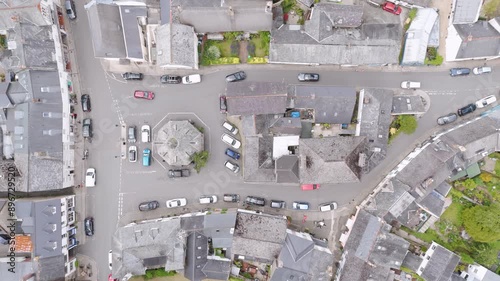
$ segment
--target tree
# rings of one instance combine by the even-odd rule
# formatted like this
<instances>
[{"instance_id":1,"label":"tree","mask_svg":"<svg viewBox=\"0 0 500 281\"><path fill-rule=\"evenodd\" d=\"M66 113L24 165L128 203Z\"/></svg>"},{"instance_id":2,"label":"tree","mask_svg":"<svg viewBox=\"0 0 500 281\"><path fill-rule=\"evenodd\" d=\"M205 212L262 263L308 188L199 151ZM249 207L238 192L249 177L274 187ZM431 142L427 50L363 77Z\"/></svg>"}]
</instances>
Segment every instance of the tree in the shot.
<instances>
[{"instance_id":1,"label":"tree","mask_svg":"<svg viewBox=\"0 0 500 281\"><path fill-rule=\"evenodd\" d=\"M467 179L463 182L463 186L468 189L471 190L475 188L476 188L477 184L476 183L473 179Z\"/></svg>"},{"instance_id":2,"label":"tree","mask_svg":"<svg viewBox=\"0 0 500 281\"><path fill-rule=\"evenodd\" d=\"M190 157L193 162L194 164L194 169L199 173L202 167L203 168L205 166L208 161L209 155L208 151L203 151L195 153Z\"/></svg>"},{"instance_id":3,"label":"tree","mask_svg":"<svg viewBox=\"0 0 500 281\"><path fill-rule=\"evenodd\" d=\"M486 242L486 243L495 241L500 240L500 205L496 203L489 206L476 206L466 209L462 213L462 217L466 231L475 241L480 242Z\"/></svg>"},{"instance_id":4,"label":"tree","mask_svg":"<svg viewBox=\"0 0 500 281\"><path fill-rule=\"evenodd\" d=\"M410 134L414 133L418 125L415 117L411 115L400 115L398 118L399 130L404 133L406 134Z\"/></svg>"},{"instance_id":5,"label":"tree","mask_svg":"<svg viewBox=\"0 0 500 281\"><path fill-rule=\"evenodd\" d=\"M484 183L491 182L492 178L492 175L491 174L486 172L482 172L479 177L481 178L481 179Z\"/></svg>"},{"instance_id":6,"label":"tree","mask_svg":"<svg viewBox=\"0 0 500 281\"><path fill-rule=\"evenodd\" d=\"M211 60L215 60L220 58L221 54L221 53L218 47L214 45L211 45L206 51L206 57Z\"/></svg>"}]
</instances>

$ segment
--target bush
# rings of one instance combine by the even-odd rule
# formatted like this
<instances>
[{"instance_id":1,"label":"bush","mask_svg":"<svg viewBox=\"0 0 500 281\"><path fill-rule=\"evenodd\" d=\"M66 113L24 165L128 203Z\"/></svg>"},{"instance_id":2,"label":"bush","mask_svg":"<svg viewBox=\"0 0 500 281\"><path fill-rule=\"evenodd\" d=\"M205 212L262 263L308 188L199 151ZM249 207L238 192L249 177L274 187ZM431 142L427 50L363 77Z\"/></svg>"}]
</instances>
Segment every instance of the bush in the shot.
<instances>
[{"instance_id":1,"label":"bush","mask_svg":"<svg viewBox=\"0 0 500 281\"><path fill-rule=\"evenodd\" d=\"M203 168L205 166L208 161L209 155L208 151L203 151L195 153L190 157L193 162L194 164L194 169L199 173L202 167Z\"/></svg>"},{"instance_id":2,"label":"bush","mask_svg":"<svg viewBox=\"0 0 500 281\"><path fill-rule=\"evenodd\" d=\"M237 38L238 36L243 35L243 32L233 31L235 32L225 32L223 35L225 40L233 40Z\"/></svg>"},{"instance_id":3,"label":"bush","mask_svg":"<svg viewBox=\"0 0 500 281\"><path fill-rule=\"evenodd\" d=\"M410 20L412 20L416 17L418 9L414 8L412 8L409 12L408 16Z\"/></svg>"},{"instance_id":4,"label":"bush","mask_svg":"<svg viewBox=\"0 0 500 281\"><path fill-rule=\"evenodd\" d=\"M480 177L481 180L486 183L492 181L492 176L491 174L486 172L482 172L479 177Z\"/></svg>"},{"instance_id":5,"label":"bush","mask_svg":"<svg viewBox=\"0 0 500 281\"><path fill-rule=\"evenodd\" d=\"M252 57L248 59L247 58L247 63L250 64L264 64L268 62L266 58L256 57Z\"/></svg>"},{"instance_id":6,"label":"bush","mask_svg":"<svg viewBox=\"0 0 500 281\"><path fill-rule=\"evenodd\" d=\"M428 60L427 58L425 59L424 64L429 65L431 65L438 66L442 64L444 60L442 56L438 55L437 55L436 59L432 60Z\"/></svg>"},{"instance_id":7,"label":"bush","mask_svg":"<svg viewBox=\"0 0 500 281\"><path fill-rule=\"evenodd\" d=\"M430 60L435 60L437 56L437 49L434 47L431 47L427 48L427 58Z\"/></svg>"},{"instance_id":8,"label":"bush","mask_svg":"<svg viewBox=\"0 0 500 281\"><path fill-rule=\"evenodd\" d=\"M221 53L218 47L214 45L213 45L209 47L205 52L206 57L210 60L215 60L220 58L221 54Z\"/></svg>"}]
</instances>

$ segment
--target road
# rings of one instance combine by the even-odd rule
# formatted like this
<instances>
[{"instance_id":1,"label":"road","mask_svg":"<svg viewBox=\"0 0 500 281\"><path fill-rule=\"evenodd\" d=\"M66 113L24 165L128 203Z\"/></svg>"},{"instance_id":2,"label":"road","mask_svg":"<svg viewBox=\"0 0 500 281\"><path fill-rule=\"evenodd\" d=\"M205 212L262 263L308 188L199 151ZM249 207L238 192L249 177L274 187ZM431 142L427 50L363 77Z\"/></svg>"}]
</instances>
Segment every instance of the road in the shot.
<instances>
[{"instance_id":1,"label":"road","mask_svg":"<svg viewBox=\"0 0 500 281\"><path fill-rule=\"evenodd\" d=\"M78 251L93 258L101 265L107 264L107 253L111 246L111 238L119 222L119 218L124 216L135 217L138 213L137 206L141 201L158 200L163 206L147 215L160 216L166 213L165 200L177 197L187 197L189 210L201 209L196 199L203 194L216 194L221 199L223 193L237 193L244 197L248 195L258 195L270 199L286 200L288 207L296 199L310 202L314 210L319 203L335 200L341 206L362 198L412 149L416 139L421 141L440 128L436 128L436 118L487 95L497 93L499 86L493 81L500 81L500 69L489 75L450 78L448 71L416 72L378 72L346 71L320 71L321 79L319 85L351 86L356 88L373 87L399 89L400 82L404 80L422 81L422 91L427 92L431 99L431 108L419 121L418 129L412 136L400 135L391 145L386 159L368 175L364 175L360 183L336 185L323 184L320 190L305 193L296 185L251 184L243 183L241 177L230 173L222 166L226 158L223 153L226 147L219 139L223 131L220 125L225 119L219 112L218 97L225 89L224 78L230 71L218 71L203 75L203 82L195 85L161 85L158 77L147 76L143 81L127 82L113 74L104 72L98 60L94 58L87 19L82 4L78 2L79 18L72 25L82 94L87 93L91 95L92 111L88 116L94 120L94 141L88 145L90 155L87 165L97 169L97 186L87 190L86 214L95 218L95 234ZM164 168L154 160L151 167L142 167L140 159L135 164L121 159L121 124L140 126L145 123L154 126L164 118L176 118L176 114L194 114L206 124L206 142L210 152L210 158L207 165L200 174L193 173L192 177L181 179L169 179ZM283 81L294 84L299 69L312 71L309 67L284 66L279 70L266 68L266 66L256 66L246 70L248 81ZM152 90L157 94L154 101L137 100L132 98L133 89ZM101 266L98 280L105 280L109 271L107 266ZM151 144L137 143L140 152Z\"/></svg>"}]
</instances>

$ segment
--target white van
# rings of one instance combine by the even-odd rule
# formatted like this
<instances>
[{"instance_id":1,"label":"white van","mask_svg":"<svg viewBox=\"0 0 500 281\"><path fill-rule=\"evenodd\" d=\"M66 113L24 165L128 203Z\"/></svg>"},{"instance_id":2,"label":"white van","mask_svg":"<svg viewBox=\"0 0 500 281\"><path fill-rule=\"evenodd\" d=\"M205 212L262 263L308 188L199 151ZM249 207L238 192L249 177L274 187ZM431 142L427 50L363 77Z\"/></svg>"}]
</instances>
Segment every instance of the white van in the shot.
<instances>
[{"instance_id":1,"label":"white van","mask_svg":"<svg viewBox=\"0 0 500 281\"><path fill-rule=\"evenodd\" d=\"M319 205L319 210L322 212L331 211L337 209L337 203L335 202L329 202L331 203L326 203Z\"/></svg>"},{"instance_id":2,"label":"white van","mask_svg":"<svg viewBox=\"0 0 500 281\"><path fill-rule=\"evenodd\" d=\"M421 83L419 82L407 81L403 81L401 84L401 88L406 89L419 89L421 87Z\"/></svg>"},{"instance_id":3,"label":"white van","mask_svg":"<svg viewBox=\"0 0 500 281\"><path fill-rule=\"evenodd\" d=\"M150 141L150 126L148 125L143 125L141 128L141 141L144 143L149 143Z\"/></svg>"},{"instance_id":4,"label":"white van","mask_svg":"<svg viewBox=\"0 0 500 281\"><path fill-rule=\"evenodd\" d=\"M217 201L217 196L213 195L204 195L199 198L199 203L201 204L205 204L216 203Z\"/></svg>"}]
</instances>

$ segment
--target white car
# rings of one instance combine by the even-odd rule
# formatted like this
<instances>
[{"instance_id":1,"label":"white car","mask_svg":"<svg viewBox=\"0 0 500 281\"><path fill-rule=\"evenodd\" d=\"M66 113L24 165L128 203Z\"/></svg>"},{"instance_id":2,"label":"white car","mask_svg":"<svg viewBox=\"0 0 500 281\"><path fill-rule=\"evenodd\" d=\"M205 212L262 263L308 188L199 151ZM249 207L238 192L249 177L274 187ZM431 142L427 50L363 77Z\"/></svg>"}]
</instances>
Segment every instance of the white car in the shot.
<instances>
[{"instance_id":1,"label":"white car","mask_svg":"<svg viewBox=\"0 0 500 281\"><path fill-rule=\"evenodd\" d=\"M128 149L129 155L129 162L133 162L132 163L137 161L137 147L135 146L129 146L129 151Z\"/></svg>"},{"instance_id":2,"label":"white car","mask_svg":"<svg viewBox=\"0 0 500 281\"><path fill-rule=\"evenodd\" d=\"M239 131L237 127L230 123L226 121L222 124L222 127L229 131L231 134L236 136L237 135Z\"/></svg>"},{"instance_id":3,"label":"white car","mask_svg":"<svg viewBox=\"0 0 500 281\"><path fill-rule=\"evenodd\" d=\"M112 271L112 250L109 250L108 256L109 266L110 271Z\"/></svg>"},{"instance_id":4,"label":"white car","mask_svg":"<svg viewBox=\"0 0 500 281\"><path fill-rule=\"evenodd\" d=\"M487 66L483 66L481 67L477 67L473 68L472 72L476 75L478 75L486 73L490 73L492 72L492 68Z\"/></svg>"},{"instance_id":5,"label":"white car","mask_svg":"<svg viewBox=\"0 0 500 281\"><path fill-rule=\"evenodd\" d=\"M239 149L241 145L241 142L238 140L229 135L224 133L221 137L222 141L227 144L236 149Z\"/></svg>"},{"instance_id":6,"label":"white car","mask_svg":"<svg viewBox=\"0 0 500 281\"><path fill-rule=\"evenodd\" d=\"M497 101L496 97L494 95L490 95L477 101L475 104L477 108L483 108Z\"/></svg>"},{"instance_id":7,"label":"white car","mask_svg":"<svg viewBox=\"0 0 500 281\"><path fill-rule=\"evenodd\" d=\"M182 77L182 83L185 84L193 84L200 83L201 81L201 75L199 74L194 74L190 75Z\"/></svg>"},{"instance_id":8,"label":"white car","mask_svg":"<svg viewBox=\"0 0 500 281\"><path fill-rule=\"evenodd\" d=\"M331 211L337 209L337 203L335 202L332 202L328 203L324 203L320 205L319 206L319 210L322 212Z\"/></svg>"},{"instance_id":9,"label":"white car","mask_svg":"<svg viewBox=\"0 0 500 281\"><path fill-rule=\"evenodd\" d=\"M421 83L419 82L407 81L403 81L401 84L401 88L406 89L419 89L421 87Z\"/></svg>"},{"instance_id":10,"label":"white car","mask_svg":"<svg viewBox=\"0 0 500 281\"><path fill-rule=\"evenodd\" d=\"M94 187L96 184L96 170L93 168L88 168L86 172L85 181L85 186L88 187Z\"/></svg>"},{"instance_id":11,"label":"white car","mask_svg":"<svg viewBox=\"0 0 500 281\"><path fill-rule=\"evenodd\" d=\"M141 139L143 143L147 143L150 142L150 126L148 125L143 125L141 128Z\"/></svg>"},{"instance_id":12,"label":"white car","mask_svg":"<svg viewBox=\"0 0 500 281\"><path fill-rule=\"evenodd\" d=\"M185 206L187 204L187 200L184 198L176 198L178 199L174 199L168 200L166 202L166 207L169 208L173 208Z\"/></svg>"},{"instance_id":13,"label":"white car","mask_svg":"<svg viewBox=\"0 0 500 281\"><path fill-rule=\"evenodd\" d=\"M202 204L206 204L215 203L219 200L216 199L218 199L216 195L204 195L199 198L199 203Z\"/></svg>"},{"instance_id":14,"label":"white car","mask_svg":"<svg viewBox=\"0 0 500 281\"><path fill-rule=\"evenodd\" d=\"M224 164L225 167L230 170L234 173L238 173L240 169L239 165L228 160Z\"/></svg>"}]
</instances>

